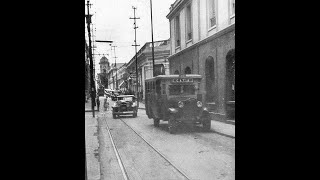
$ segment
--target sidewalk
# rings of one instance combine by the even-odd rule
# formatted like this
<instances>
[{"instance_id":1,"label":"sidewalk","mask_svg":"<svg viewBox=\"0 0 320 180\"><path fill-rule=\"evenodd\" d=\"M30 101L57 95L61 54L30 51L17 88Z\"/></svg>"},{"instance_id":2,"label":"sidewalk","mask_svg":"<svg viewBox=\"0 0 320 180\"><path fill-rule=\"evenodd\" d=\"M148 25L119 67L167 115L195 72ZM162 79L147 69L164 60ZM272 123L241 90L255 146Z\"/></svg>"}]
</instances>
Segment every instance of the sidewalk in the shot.
<instances>
[{"instance_id":1,"label":"sidewalk","mask_svg":"<svg viewBox=\"0 0 320 180\"><path fill-rule=\"evenodd\" d=\"M225 123L220 121L212 120L211 121L211 129L218 133L219 133L235 138L235 125L233 124ZM139 102L139 106L138 109L142 109L145 110L145 104L141 102Z\"/></svg>"},{"instance_id":2,"label":"sidewalk","mask_svg":"<svg viewBox=\"0 0 320 180\"><path fill-rule=\"evenodd\" d=\"M86 154L87 168L87 172L88 180L100 180L100 164L98 158L98 150L99 146L97 134L97 117L93 118L92 116L92 112L86 112L85 115L85 130Z\"/></svg>"},{"instance_id":3,"label":"sidewalk","mask_svg":"<svg viewBox=\"0 0 320 180\"><path fill-rule=\"evenodd\" d=\"M85 104L85 112L92 112L92 108L91 105L92 107L91 99L89 99ZM103 97L99 97L100 103L100 108L102 104L103 106ZM94 107L95 113L99 111L97 111L97 106Z\"/></svg>"}]
</instances>

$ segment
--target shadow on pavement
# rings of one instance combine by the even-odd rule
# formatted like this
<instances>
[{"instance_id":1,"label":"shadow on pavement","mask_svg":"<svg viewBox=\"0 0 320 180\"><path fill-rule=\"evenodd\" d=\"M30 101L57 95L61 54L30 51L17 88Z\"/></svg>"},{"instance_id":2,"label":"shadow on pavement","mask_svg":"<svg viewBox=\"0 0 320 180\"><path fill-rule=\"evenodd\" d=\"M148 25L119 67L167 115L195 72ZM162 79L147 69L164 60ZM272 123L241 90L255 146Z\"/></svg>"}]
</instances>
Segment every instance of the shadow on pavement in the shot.
<instances>
[{"instance_id":1,"label":"shadow on pavement","mask_svg":"<svg viewBox=\"0 0 320 180\"><path fill-rule=\"evenodd\" d=\"M175 134L179 134L194 133L216 133L215 131L211 129L210 131L204 131L202 127L199 125L198 127L198 125L193 127L185 124L182 124L178 125L178 126L177 130ZM166 123L161 123L160 121L159 127L156 127L159 129L163 131L165 131L169 133L168 124ZM148 126L155 128L153 124L151 124Z\"/></svg>"},{"instance_id":2,"label":"shadow on pavement","mask_svg":"<svg viewBox=\"0 0 320 180\"><path fill-rule=\"evenodd\" d=\"M180 134L197 133L215 133L219 135L227 137L232 138L234 139L235 137L225 134L218 132L212 129L211 129L208 131L203 130L202 126L200 125L193 126L193 127L189 125L184 124L180 124L177 129L176 133L174 134ZM166 132L169 133L168 124L166 123L161 123L160 121L159 127L154 127L154 125L153 124L147 125L151 128L156 128Z\"/></svg>"},{"instance_id":3,"label":"shadow on pavement","mask_svg":"<svg viewBox=\"0 0 320 180\"><path fill-rule=\"evenodd\" d=\"M118 119L123 119L121 118L125 119L129 118L133 118L132 115L120 115L120 117L115 118ZM138 117L139 116L135 117L138 118Z\"/></svg>"}]
</instances>

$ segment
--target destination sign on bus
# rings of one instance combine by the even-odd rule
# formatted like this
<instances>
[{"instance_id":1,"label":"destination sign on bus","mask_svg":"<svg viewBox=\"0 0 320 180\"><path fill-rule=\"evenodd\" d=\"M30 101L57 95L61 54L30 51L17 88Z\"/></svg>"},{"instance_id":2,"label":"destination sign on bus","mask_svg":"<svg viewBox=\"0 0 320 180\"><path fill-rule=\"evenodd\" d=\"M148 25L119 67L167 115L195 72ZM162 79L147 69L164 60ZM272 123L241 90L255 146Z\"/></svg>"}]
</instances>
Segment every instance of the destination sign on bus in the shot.
<instances>
[{"instance_id":1,"label":"destination sign on bus","mask_svg":"<svg viewBox=\"0 0 320 180\"><path fill-rule=\"evenodd\" d=\"M173 81L171 82L175 83L188 82L193 82L193 79L188 79L190 78L186 79L188 78L176 78L171 80Z\"/></svg>"}]
</instances>

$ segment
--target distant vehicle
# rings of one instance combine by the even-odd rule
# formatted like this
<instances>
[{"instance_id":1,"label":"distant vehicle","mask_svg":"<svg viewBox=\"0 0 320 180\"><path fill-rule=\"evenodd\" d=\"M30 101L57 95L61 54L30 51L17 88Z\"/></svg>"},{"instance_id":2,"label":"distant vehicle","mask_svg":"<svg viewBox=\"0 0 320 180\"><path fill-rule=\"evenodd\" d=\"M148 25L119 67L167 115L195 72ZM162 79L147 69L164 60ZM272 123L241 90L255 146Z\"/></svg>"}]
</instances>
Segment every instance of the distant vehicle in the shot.
<instances>
[{"instance_id":1,"label":"distant vehicle","mask_svg":"<svg viewBox=\"0 0 320 180\"><path fill-rule=\"evenodd\" d=\"M114 91L111 89L106 89L105 88L104 93L107 97L110 97L112 92Z\"/></svg>"},{"instance_id":2,"label":"distant vehicle","mask_svg":"<svg viewBox=\"0 0 320 180\"><path fill-rule=\"evenodd\" d=\"M172 134L175 133L180 123L184 123L192 125L201 124L203 125L203 129L207 131L211 129L211 124L210 115L207 108L203 106L202 101L202 95L199 89L200 83L202 78L201 75L193 74L182 75L159 75L150 79L147 79L145 83L146 100L145 101L146 113L149 119L153 118L154 122L154 126L158 127L160 120L168 121L169 132Z\"/></svg>"},{"instance_id":3,"label":"distant vehicle","mask_svg":"<svg viewBox=\"0 0 320 180\"><path fill-rule=\"evenodd\" d=\"M103 88L98 88L98 95L100 96L104 96L104 88L102 87Z\"/></svg>"},{"instance_id":4,"label":"distant vehicle","mask_svg":"<svg viewBox=\"0 0 320 180\"><path fill-rule=\"evenodd\" d=\"M134 95L120 95L116 97L116 102L115 100L113 107L112 105L112 110L113 118L115 119L121 115L128 115L132 114L133 117L137 117L138 108L137 107L136 99Z\"/></svg>"}]
</instances>

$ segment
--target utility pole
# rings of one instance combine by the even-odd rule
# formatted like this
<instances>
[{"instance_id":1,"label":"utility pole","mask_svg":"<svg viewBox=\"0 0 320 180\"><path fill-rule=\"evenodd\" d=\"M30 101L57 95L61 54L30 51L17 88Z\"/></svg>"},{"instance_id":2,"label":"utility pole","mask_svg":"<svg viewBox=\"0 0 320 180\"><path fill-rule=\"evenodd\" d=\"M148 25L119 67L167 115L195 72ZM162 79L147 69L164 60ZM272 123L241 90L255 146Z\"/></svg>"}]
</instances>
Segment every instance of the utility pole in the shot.
<instances>
[{"instance_id":1,"label":"utility pole","mask_svg":"<svg viewBox=\"0 0 320 180\"><path fill-rule=\"evenodd\" d=\"M95 117L94 111L95 101L95 97L96 93L95 86L93 70L93 63L92 54L91 37L91 33L90 29L91 17L93 15L90 15L89 10L89 5L92 5L88 3L90 2L88 0L87 3L87 16L86 14L87 20L88 37L89 39L89 50L90 66L90 78L91 90L92 108L93 117Z\"/></svg>"},{"instance_id":2,"label":"utility pole","mask_svg":"<svg viewBox=\"0 0 320 180\"><path fill-rule=\"evenodd\" d=\"M137 107L139 107L139 100L138 85L138 66L137 51L137 46L141 46L139 45L137 45L136 42L136 30L138 27L136 25L136 19L140 19L139 17L137 18L135 16L135 11L137 8L133 6L132 9L133 7L134 13L134 18L130 18L128 19L133 19L134 21L135 38L134 43L135 41L135 44L131 46L135 46L135 50L136 68L135 67L136 71L136 91L137 103Z\"/></svg>"},{"instance_id":3,"label":"utility pole","mask_svg":"<svg viewBox=\"0 0 320 180\"><path fill-rule=\"evenodd\" d=\"M90 83L91 89L90 87L91 92L92 106L92 110L93 116L94 118L94 113L95 93L95 88L93 80L93 63L92 56L91 41L90 26L91 20L91 16L89 12L89 0L87 2L87 12L88 12L86 16L88 32L89 44L89 50L90 68ZM85 179L88 180L87 169L87 161L86 152L86 140L85 143Z\"/></svg>"},{"instance_id":4,"label":"utility pole","mask_svg":"<svg viewBox=\"0 0 320 180\"><path fill-rule=\"evenodd\" d=\"M116 81L115 86L116 84L116 91L118 88L117 75L117 71L116 58L117 58L116 55L115 47L118 47L116 46L111 46L111 51L113 47L114 51L115 58L114 56L115 60L116 76Z\"/></svg>"},{"instance_id":5,"label":"utility pole","mask_svg":"<svg viewBox=\"0 0 320 180\"><path fill-rule=\"evenodd\" d=\"M151 28L152 42L152 59L153 73L153 78L155 75L155 69L154 54L154 47L153 32L153 27L152 12L152 0L150 0L150 4L151 14Z\"/></svg>"}]
</instances>

